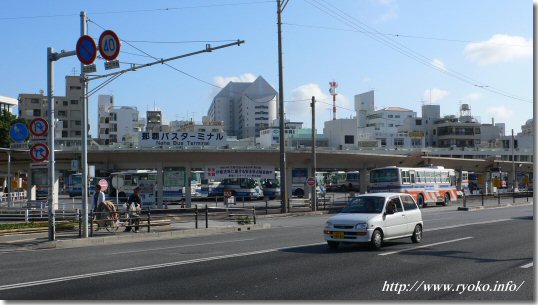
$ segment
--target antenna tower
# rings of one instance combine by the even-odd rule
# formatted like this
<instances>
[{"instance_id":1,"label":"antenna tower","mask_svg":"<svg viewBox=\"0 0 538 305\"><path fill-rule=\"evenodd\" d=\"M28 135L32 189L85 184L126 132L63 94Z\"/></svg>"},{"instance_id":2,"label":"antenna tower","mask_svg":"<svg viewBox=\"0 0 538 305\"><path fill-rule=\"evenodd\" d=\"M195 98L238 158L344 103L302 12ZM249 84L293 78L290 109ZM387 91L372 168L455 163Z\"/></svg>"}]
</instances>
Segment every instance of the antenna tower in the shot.
<instances>
[{"instance_id":1,"label":"antenna tower","mask_svg":"<svg viewBox=\"0 0 538 305\"><path fill-rule=\"evenodd\" d=\"M329 81L330 89L329 91L333 98L333 120L336 120L336 108L335 101L336 103L336 98L337 92L336 94L336 89L338 86L337 82L333 80L334 81L330 82Z\"/></svg>"}]
</instances>

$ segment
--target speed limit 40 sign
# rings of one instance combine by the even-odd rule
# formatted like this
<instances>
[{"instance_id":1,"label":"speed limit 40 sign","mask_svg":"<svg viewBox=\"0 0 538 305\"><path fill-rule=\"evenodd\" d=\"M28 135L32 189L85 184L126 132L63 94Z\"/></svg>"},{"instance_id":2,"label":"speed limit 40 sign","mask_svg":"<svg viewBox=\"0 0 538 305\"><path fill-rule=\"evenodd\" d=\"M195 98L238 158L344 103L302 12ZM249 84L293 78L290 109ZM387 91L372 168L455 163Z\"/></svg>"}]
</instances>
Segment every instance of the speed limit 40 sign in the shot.
<instances>
[{"instance_id":1,"label":"speed limit 40 sign","mask_svg":"<svg viewBox=\"0 0 538 305\"><path fill-rule=\"evenodd\" d=\"M118 36L114 32L110 30L106 30L100 35L99 42L99 51L102 57L106 60L110 61L116 59L119 54L120 50L120 42Z\"/></svg>"}]
</instances>

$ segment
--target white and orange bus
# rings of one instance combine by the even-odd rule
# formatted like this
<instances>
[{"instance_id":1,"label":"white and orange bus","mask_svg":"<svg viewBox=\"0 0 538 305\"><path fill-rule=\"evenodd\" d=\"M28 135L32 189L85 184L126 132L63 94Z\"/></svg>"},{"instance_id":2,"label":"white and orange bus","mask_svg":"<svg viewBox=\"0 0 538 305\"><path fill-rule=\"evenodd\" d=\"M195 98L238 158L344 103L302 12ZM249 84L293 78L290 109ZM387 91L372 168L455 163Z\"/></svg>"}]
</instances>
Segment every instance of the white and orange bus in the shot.
<instances>
[{"instance_id":1,"label":"white and orange bus","mask_svg":"<svg viewBox=\"0 0 538 305\"><path fill-rule=\"evenodd\" d=\"M399 192L411 194L415 199L420 207L424 207L428 204L435 204L439 203L446 205L453 201L457 201L456 175L454 169L446 169L440 166L434 167L401 167L391 166L389 167L377 168L370 171L370 181L368 187L368 192Z\"/></svg>"}]
</instances>

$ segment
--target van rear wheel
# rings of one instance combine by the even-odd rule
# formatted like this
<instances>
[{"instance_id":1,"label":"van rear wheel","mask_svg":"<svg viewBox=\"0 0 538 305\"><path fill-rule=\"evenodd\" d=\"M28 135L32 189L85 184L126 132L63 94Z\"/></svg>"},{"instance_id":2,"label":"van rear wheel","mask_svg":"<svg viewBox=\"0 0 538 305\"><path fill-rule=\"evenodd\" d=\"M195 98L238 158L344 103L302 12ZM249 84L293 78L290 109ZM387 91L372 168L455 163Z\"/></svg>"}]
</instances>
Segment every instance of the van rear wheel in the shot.
<instances>
[{"instance_id":1,"label":"van rear wheel","mask_svg":"<svg viewBox=\"0 0 538 305\"><path fill-rule=\"evenodd\" d=\"M414 229L413 234L411 238L412 242L415 243L420 243L422 239L422 228L421 226L417 224Z\"/></svg>"}]
</instances>

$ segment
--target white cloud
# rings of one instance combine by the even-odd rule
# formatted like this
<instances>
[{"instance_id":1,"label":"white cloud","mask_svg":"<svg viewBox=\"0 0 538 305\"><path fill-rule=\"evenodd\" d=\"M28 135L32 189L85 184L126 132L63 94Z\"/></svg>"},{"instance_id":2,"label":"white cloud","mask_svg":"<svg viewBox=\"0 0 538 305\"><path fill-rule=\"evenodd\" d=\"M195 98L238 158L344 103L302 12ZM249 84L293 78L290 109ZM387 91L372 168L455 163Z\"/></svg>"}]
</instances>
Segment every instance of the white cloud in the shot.
<instances>
[{"instance_id":1,"label":"white cloud","mask_svg":"<svg viewBox=\"0 0 538 305\"><path fill-rule=\"evenodd\" d=\"M210 93L209 99L212 100L215 96L217 94L220 92L221 88L223 88L230 82L251 82L255 81L257 77L254 74L250 73L244 73L244 74L237 76L215 76L213 79L213 84L219 87L221 87L219 88L214 88Z\"/></svg>"},{"instance_id":2,"label":"white cloud","mask_svg":"<svg viewBox=\"0 0 538 305\"><path fill-rule=\"evenodd\" d=\"M511 62L520 59L531 58L533 50L533 41L520 36L512 36L501 34L495 34L488 40L469 44L465 47L464 52L468 60L483 65L493 64L503 62Z\"/></svg>"},{"instance_id":3,"label":"white cloud","mask_svg":"<svg viewBox=\"0 0 538 305\"><path fill-rule=\"evenodd\" d=\"M423 100L430 102L437 102L437 101L442 99L449 94L448 91L437 88L433 88L429 89L426 89L424 92L423 96ZM430 99L431 97L431 101Z\"/></svg>"},{"instance_id":4,"label":"white cloud","mask_svg":"<svg viewBox=\"0 0 538 305\"><path fill-rule=\"evenodd\" d=\"M477 100L481 98L483 96L479 93L478 93L472 92L474 93L471 93L466 96L465 95L465 100Z\"/></svg>"},{"instance_id":5,"label":"white cloud","mask_svg":"<svg viewBox=\"0 0 538 305\"><path fill-rule=\"evenodd\" d=\"M397 18L397 13L398 5L396 0L377 0L378 4L382 5L386 10L378 19L379 22L384 22Z\"/></svg>"},{"instance_id":6,"label":"white cloud","mask_svg":"<svg viewBox=\"0 0 538 305\"><path fill-rule=\"evenodd\" d=\"M513 117L515 113L514 112L514 111L509 108L505 106L494 106L489 108L488 108L487 112L493 116L497 118L504 119L508 119Z\"/></svg>"},{"instance_id":7,"label":"white cloud","mask_svg":"<svg viewBox=\"0 0 538 305\"><path fill-rule=\"evenodd\" d=\"M433 59L432 61L432 65L433 65L438 68L446 71L447 70L446 65L444 62L439 59Z\"/></svg>"},{"instance_id":8,"label":"white cloud","mask_svg":"<svg viewBox=\"0 0 538 305\"><path fill-rule=\"evenodd\" d=\"M304 126L307 127L311 126L311 109L310 104L312 96L315 96L317 102L316 105L316 128L320 134L323 127L323 122L332 119L332 98L327 89L325 93L318 84L309 83L298 87L291 91L291 101L286 103L285 106L286 118L295 121L301 121L305 123ZM355 112L347 110L353 108L348 98L340 94L336 96L337 118L348 118L350 115L355 116ZM348 109L339 108L338 107L343 107Z\"/></svg>"}]
</instances>

